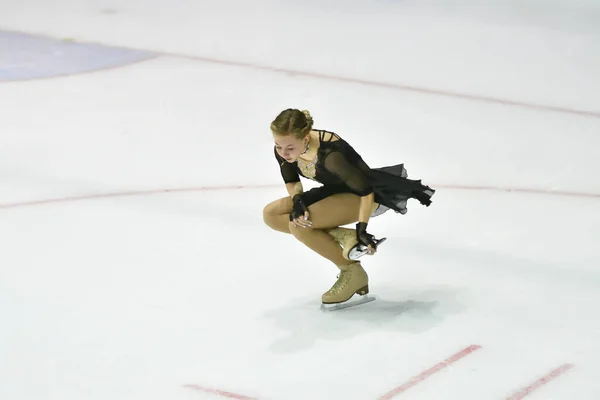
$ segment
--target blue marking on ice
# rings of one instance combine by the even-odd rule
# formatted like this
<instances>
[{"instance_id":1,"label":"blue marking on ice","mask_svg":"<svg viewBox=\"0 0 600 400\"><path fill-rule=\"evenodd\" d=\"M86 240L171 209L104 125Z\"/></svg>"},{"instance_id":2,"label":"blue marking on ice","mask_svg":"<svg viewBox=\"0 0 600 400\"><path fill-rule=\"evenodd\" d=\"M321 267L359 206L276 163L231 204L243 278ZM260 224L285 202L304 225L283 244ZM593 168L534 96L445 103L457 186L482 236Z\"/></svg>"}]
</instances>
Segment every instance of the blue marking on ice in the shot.
<instances>
[{"instance_id":1,"label":"blue marking on ice","mask_svg":"<svg viewBox=\"0 0 600 400\"><path fill-rule=\"evenodd\" d=\"M155 57L154 53L93 44L88 44L38 37L22 33L16 33L0 31L0 81L14 81L56 77L94 71L126 65Z\"/></svg>"}]
</instances>

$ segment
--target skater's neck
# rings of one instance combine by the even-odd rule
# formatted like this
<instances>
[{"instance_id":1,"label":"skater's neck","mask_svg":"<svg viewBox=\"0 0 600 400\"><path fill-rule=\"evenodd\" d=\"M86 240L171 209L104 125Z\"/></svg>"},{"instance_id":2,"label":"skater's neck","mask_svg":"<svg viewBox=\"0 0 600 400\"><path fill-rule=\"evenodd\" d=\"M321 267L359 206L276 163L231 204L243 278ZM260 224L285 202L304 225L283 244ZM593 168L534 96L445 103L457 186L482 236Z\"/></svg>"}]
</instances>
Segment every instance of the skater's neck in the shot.
<instances>
[{"instance_id":1,"label":"skater's neck","mask_svg":"<svg viewBox=\"0 0 600 400\"><path fill-rule=\"evenodd\" d=\"M313 161L316 157L318 150L320 146L319 136L318 132L311 131L309 135L309 140L306 152L301 154L299 157L304 161L308 161L309 162Z\"/></svg>"}]
</instances>

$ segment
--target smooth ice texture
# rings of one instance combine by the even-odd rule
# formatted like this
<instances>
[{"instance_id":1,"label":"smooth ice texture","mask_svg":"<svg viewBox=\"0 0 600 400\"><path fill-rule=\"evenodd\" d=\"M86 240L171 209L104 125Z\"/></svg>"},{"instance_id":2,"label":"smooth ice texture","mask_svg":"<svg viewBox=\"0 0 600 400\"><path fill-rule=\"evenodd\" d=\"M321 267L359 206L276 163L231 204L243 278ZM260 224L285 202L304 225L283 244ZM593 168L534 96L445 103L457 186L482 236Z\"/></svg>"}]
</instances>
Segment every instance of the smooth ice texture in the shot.
<instances>
[{"instance_id":1,"label":"smooth ice texture","mask_svg":"<svg viewBox=\"0 0 600 400\"><path fill-rule=\"evenodd\" d=\"M526 399L598 399L600 239L600 118L400 89L399 85L600 113L600 7L593 1L357 1L254 2L138 1L7 0L0 3L0 29L168 54L145 62L93 74L0 84L0 316L0 399L23 400L183 400L224 398L224 392L260 399L306 400L311 399L375 400L469 346L482 347L397 395L395 399L505 399L563 364L575 366L530 394ZM274 157L268 123L286 107L309 108L318 128L333 130L349 141L373 167L404 162L410 178L420 178L437 190L429 209L411 201L405 216L389 212L369 222L371 233L389 238L376 256L362 259L377 301L337 312L321 312L319 296L333 284L338 270L289 236L269 230L262 221L262 206L286 194ZM25 202L106 194L103 198L17 206ZM327 75L318 77L256 67L260 66ZM387 88L353 80L388 83Z\"/></svg>"}]
</instances>

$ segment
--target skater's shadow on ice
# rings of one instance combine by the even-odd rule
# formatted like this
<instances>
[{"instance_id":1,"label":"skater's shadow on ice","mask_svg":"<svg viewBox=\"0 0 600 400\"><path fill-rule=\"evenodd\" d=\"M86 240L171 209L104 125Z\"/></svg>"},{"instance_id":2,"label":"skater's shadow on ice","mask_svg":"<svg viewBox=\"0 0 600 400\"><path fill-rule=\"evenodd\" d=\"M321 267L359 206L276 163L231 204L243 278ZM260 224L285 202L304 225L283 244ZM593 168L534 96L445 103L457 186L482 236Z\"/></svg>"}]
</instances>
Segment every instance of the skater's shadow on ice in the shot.
<instances>
[{"instance_id":1,"label":"skater's shadow on ice","mask_svg":"<svg viewBox=\"0 0 600 400\"><path fill-rule=\"evenodd\" d=\"M400 296L388 295L376 295L378 300L337 311L324 311L320 309L321 304L318 300L289 306L266 312L263 316L274 321L277 328L290 332L277 340L270 345L270 350L276 353L290 353L305 350L311 347L319 340L329 340L338 341L351 338L359 335L382 330L409 333L420 333L431 329L442 322L447 316L461 312L463 307L457 300L456 290L443 289L409 293L404 292L400 300L389 300Z\"/></svg>"}]
</instances>

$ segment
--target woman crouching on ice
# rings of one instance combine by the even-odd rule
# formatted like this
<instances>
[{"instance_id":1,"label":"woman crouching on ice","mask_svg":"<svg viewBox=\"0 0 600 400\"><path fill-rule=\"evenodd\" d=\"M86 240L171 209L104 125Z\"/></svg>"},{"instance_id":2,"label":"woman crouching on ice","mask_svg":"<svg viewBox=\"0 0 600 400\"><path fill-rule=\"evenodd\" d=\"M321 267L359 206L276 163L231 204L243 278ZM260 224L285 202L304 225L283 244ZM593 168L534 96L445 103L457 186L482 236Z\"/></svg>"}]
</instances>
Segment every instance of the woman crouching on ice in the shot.
<instances>
[{"instance_id":1,"label":"woman crouching on ice","mask_svg":"<svg viewBox=\"0 0 600 400\"><path fill-rule=\"evenodd\" d=\"M337 266L341 270L337 282L321 296L324 304L342 303L348 300L355 294L363 295L369 293L368 276L358 258L365 254L374 254L382 240L378 240L367 232L369 219L382 214L390 209L402 214L407 212L407 199L414 198L427 207L435 191L418 180L407 179L407 174L403 164L380 168L370 168L352 146L338 135L330 131L313 129L313 120L309 112L296 109L286 109L279 114L270 125L274 140L274 154L280 168L282 177L289 195L269 204L264 208L263 215L265 223L274 230L291 234L302 243ZM323 185L304 192L300 176L318 182ZM341 227L349 224L355 224L355 230Z\"/></svg>"}]
</instances>

